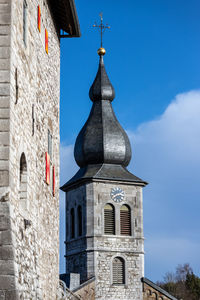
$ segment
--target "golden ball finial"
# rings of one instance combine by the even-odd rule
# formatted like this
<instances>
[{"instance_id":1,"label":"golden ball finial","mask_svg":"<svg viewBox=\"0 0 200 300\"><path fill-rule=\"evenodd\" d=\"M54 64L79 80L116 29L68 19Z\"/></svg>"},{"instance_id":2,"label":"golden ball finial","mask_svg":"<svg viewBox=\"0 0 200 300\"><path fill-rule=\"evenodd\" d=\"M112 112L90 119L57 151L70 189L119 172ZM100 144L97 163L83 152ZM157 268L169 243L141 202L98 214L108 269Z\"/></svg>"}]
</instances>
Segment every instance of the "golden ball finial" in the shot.
<instances>
[{"instance_id":1,"label":"golden ball finial","mask_svg":"<svg viewBox=\"0 0 200 300\"><path fill-rule=\"evenodd\" d=\"M105 55L106 51L105 48L101 48L103 47L99 48L97 52L99 56L103 55L101 56Z\"/></svg>"}]
</instances>

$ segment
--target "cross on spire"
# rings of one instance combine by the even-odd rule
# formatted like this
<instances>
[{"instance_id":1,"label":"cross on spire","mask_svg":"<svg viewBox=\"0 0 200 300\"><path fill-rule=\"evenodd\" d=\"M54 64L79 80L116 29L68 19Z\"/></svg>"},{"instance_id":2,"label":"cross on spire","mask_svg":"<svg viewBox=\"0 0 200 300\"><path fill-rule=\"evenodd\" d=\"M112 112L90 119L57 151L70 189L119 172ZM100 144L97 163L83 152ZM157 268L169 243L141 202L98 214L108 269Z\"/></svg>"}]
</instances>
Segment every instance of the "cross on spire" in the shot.
<instances>
[{"instance_id":1,"label":"cross on spire","mask_svg":"<svg viewBox=\"0 0 200 300\"><path fill-rule=\"evenodd\" d=\"M104 25L103 22L103 14L102 11L99 15L101 19L101 22L98 26L95 21L95 24L92 26L99 29L101 36L101 49L103 46L103 33L104 33L106 29L110 29L110 25L109 27L108 24Z\"/></svg>"}]
</instances>

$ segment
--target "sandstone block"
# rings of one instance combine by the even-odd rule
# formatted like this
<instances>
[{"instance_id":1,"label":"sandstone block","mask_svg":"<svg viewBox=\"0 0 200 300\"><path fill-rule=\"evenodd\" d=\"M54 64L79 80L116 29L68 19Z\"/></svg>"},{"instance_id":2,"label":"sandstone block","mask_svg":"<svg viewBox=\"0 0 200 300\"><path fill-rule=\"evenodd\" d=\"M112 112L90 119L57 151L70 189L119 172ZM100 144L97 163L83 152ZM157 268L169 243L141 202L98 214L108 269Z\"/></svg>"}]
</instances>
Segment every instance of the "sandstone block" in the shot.
<instances>
[{"instance_id":1,"label":"sandstone block","mask_svg":"<svg viewBox=\"0 0 200 300\"><path fill-rule=\"evenodd\" d=\"M6 13L6 14L1 13L0 16L0 24L4 24L2 25L6 24L10 24L11 22L11 17L10 13Z\"/></svg>"},{"instance_id":2,"label":"sandstone block","mask_svg":"<svg viewBox=\"0 0 200 300\"><path fill-rule=\"evenodd\" d=\"M9 82L10 80L10 75L9 71L5 70L1 71L0 72L0 82L2 83ZM4 58L2 57L5 56L5 58L9 57L9 48L0 47L0 58Z\"/></svg>"},{"instance_id":3,"label":"sandstone block","mask_svg":"<svg viewBox=\"0 0 200 300\"><path fill-rule=\"evenodd\" d=\"M10 36L5 36L7 35L3 36L5 35L0 35L0 46L9 46L10 44ZM1 13L0 11L0 15L1 17ZM1 9L1 5L0 7Z\"/></svg>"},{"instance_id":4,"label":"sandstone block","mask_svg":"<svg viewBox=\"0 0 200 300\"><path fill-rule=\"evenodd\" d=\"M11 9L11 7L9 3L0 3L0 13L9 13Z\"/></svg>"},{"instance_id":5,"label":"sandstone block","mask_svg":"<svg viewBox=\"0 0 200 300\"><path fill-rule=\"evenodd\" d=\"M10 245L3 246L5 245L1 246L0 247L0 260L4 260L5 258L5 260L12 259L14 258L13 249L14 248Z\"/></svg>"},{"instance_id":6,"label":"sandstone block","mask_svg":"<svg viewBox=\"0 0 200 300\"><path fill-rule=\"evenodd\" d=\"M15 288L15 277L11 275L0 275L0 289L7 290L11 289L11 290Z\"/></svg>"},{"instance_id":7,"label":"sandstone block","mask_svg":"<svg viewBox=\"0 0 200 300\"><path fill-rule=\"evenodd\" d=\"M9 109L7 108L1 108L0 111L0 119L5 119L9 118ZM1 87L0 88L1 91ZM1 86L1 83L0 85Z\"/></svg>"},{"instance_id":8,"label":"sandstone block","mask_svg":"<svg viewBox=\"0 0 200 300\"><path fill-rule=\"evenodd\" d=\"M5 96L9 96L10 92L10 85L7 83L0 83L0 95Z\"/></svg>"},{"instance_id":9,"label":"sandstone block","mask_svg":"<svg viewBox=\"0 0 200 300\"><path fill-rule=\"evenodd\" d=\"M0 0L0 3L4 3L8 4L12 1L10 0Z\"/></svg>"},{"instance_id":10,"label":"sandstone block","mask_svg":"<svg viewBox=\"0 0 200 300\"><path fill-rule=\"evenodd\" d=\"M10 218L6 216L0 216L0 232L2 230L6 230L10 229Z\"/></svg>"},{"instance_id":11,"label":"sandstone block","mask_svg":"<svg viewBox=\"0 0 200 300\"><path fill-rule=\"evenodd\" d=\"M8 170L3 170L5 171L0 171L0 187L7 186L9 185L9 174Z\"/></svg>"},{"instance_id":12,"label":"sandstone block","mask_svg":"<svg viewBox=\"0 0 200 300\"><path fill-rule=\"evenodd\" d=\"M8 215L9 213L9 204L6 202L1 202L1 198L0 200L0 215Z\"/></svg>"},{"instance_id":13,"label":"sandstone block","mask_svg":"<svg viewBox=\"0 0 200 300\"><path fill-rule=\"evenodd\" d=\"M0 171L0 187L3 186L8 186L9 184L9 174L7 170L3 171Z\"/></svg>"},{"instance_id":14,"label":"sandstone block","mask_svg":"<svg viewBox=\"0 0 200 300\"><path fill-rule=\"evenodd\" d=\"M1 97L0 95L0 108L8 108L9 106L9 97Z\"/></svg>"},{"instance_id":15,"label":"sandstone block","mask_svg":"<svg viewBox=\"0 0 200 300\"><path fill-rule=\"evenodd\" d=\"M0 58L9 58L10 56L10 47L0 47ZM1 30L0 33L1 35ZM1 29L1 25L0 27Z\"/></svg>"},{"instance_id":16,"label":"sandstone block","mask_svg":"<svg viewBox=\"0 0 200 300\"><path fill-rule=\"evenodd\" d=\"M0 26L0 35L6 35L10 33L10 26L8 25L2 25L4 26Z\"/></svg>"},{"instance_id":17,"label":"sandstone block","mask_svg":"<svg viewBox=\"0 0 200 300\"><path fill-rule=\"evenodd\" d=\"M0 131L4 131L3 132L9 131L9 120L4 120L0 119ZM1 159L1 155L0 157Z\"/></svg>"},{"instance_id":18,"label":"sandstone block","mask_svg":"<svg viewBox=\"0 0 200 300\"><path fill-rule=\"evenodd\" d=\"M7 231L1 231L0 234L0 245L11 245L12 243L12 234L10 230L5 230Z\"/></svg>"},{"instance_id":19,"label":"sandstone block","mask_svg":"<svg viewBox=\"0 0 200 300\"><path fill-rule=\"evenodd\" d=\"M9 145L9 132L0 132L0 145L7 145L5 146Z\"/></svg>"},{"instance_id":20,"label":"sandstone block","mask_svg":"<svg viewBox=\"0 0 200 300\"><path fill-rule=\"evenodd\" d=\"M3 70L9 70L10 66L10 59L2 59L1 57L0 62L0 69Z\"/></svg>"},{"instance_id":21,"label":"sandstone block","mask_svg":"<svg viewBox=\"0 0 200 300\"><path fill-rule=\"evenodd\" d=\"M14 275L15 271L14 273L14 265L13 261L9 260L0 260L0 274L3 275Z\"/></svg>"},{"instance_id":22,"label":"sandstone block","mask_svg":"<svg viewBox=\"0 0 200 300\"><path fill-rule=\"evenodd\" d=\"M14 290L12 291L6 291L5 300L19 300L19 295L18 291Z\"/></svg>"},{"instance_id":23,"label":"sandstone block","mask_svg":"<svg viewBox=\"0 0 200 300\"><path fill-rule=\"evenodd\" d=\"M7 171L9 167L9 163L8 160L0 160L0 171L5 171L6 170Z\"/></svg>"},{"instance_id":24,"label":"sandstone block","mask_svg":"<svg viewBox=\"0 0 200 300\"><path fill-rule=\"evenodd\" d=\"M7 160L9 157L9 148L7 147L1 147L0 145L0 159L5 160Z\"/></svg>"}]
</instances>

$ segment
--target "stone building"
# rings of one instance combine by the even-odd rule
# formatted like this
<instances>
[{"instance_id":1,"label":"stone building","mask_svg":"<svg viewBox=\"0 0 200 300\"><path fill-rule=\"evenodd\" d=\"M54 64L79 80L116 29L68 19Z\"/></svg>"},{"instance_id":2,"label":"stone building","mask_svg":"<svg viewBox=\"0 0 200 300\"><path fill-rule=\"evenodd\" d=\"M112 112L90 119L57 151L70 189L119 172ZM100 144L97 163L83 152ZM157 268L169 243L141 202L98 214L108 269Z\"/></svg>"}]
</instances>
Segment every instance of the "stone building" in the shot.
<instances>
[{"instance_id":1,"label":"stone building","mask_svg":"<svg viewBox=\"0 0 200 300\"><path fill-rule=\"evenodd\" d=\"M143 205L142 190L147 183L126 170L131 158L131 146L127 135L117 120L111 104L115 96L114 89L106 73L103 58L105 51L103 47L97 51L100 57L98 72L89 92L89 96L93 103L89 117L79 134L76 140L74 151L75 160L80 168L76 174L61 188L66 194L66 274L62 274L61 278L66 284L72 294L68 295L69 299L83 299L140 300L155 299L159 300L176 299L144 277L144 247L143 224Z\"/></svg>"},{"instance_id":2,"label":"stone building","mask_svg":"<svg viewBox=\"0 0 200 300\"><path fill-rule=\"evenodd\" d=\"M0 299L4 300L21 299L55 299L59 282L59 145L60 139L59 135L60 61L60 37L67 37L80 36L79 25L73 0L0 0Z\"/></svg>"}]
</instances>

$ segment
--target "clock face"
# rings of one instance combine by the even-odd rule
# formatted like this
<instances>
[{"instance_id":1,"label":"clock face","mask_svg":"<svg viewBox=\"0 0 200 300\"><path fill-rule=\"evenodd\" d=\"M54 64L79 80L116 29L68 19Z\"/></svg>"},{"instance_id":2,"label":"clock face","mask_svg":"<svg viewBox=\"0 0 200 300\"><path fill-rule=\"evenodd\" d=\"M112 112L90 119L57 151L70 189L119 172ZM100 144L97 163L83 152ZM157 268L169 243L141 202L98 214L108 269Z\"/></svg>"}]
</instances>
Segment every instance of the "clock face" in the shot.
<instances>
[{"instance_id":1,"label":"clock face","mask_svg":"<svg viewBox=\"0 0 200 300\"><path fill-rule=\"evenodd\" d=\"M119 202L123 201L125 197L125 193L124 192L121 188L117 187L113 188L112 187L110 195L112 200L119 203Z\"/></svg>"}]
</instances>

